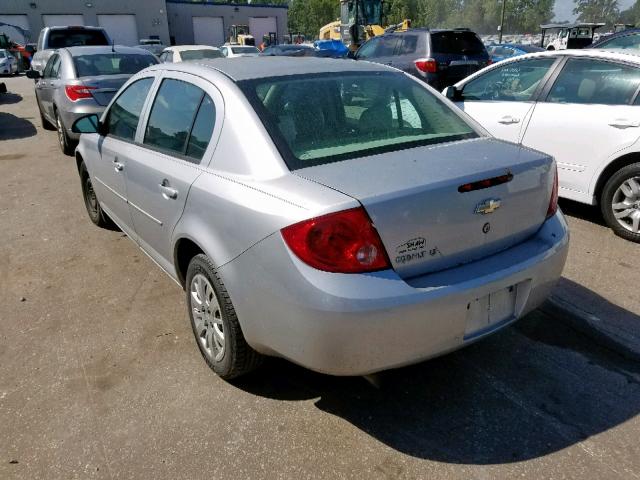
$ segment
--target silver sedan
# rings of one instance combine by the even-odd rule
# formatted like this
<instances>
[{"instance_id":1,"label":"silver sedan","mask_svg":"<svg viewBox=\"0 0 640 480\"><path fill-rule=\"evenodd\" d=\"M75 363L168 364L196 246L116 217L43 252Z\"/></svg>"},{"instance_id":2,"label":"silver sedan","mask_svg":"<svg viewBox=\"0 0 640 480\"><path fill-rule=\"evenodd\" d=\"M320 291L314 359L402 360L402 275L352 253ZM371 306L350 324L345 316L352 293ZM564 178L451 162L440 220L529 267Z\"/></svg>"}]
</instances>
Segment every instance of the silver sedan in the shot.
<instances>
[{"instance_id":1,"label":"silver sedan","mask_svg":"<svg viewBox=\"0 0 640 480\"><path fill-rule=\"evenodd\" d=\"M120 91L100 119L90 115L75 122L74 130L82 133L76 156L86 207L92 221L101 227L114 223L185 290L188 312L198 346L208 365L223 378L232 378L256 368L265 354L283 357L313 370L338 375L364 374L409 364L454 350L495 332L536 308L549 294L564 267L568 243L567 225L557 206L556 163L546 154L497 140L435 91L402 72L377 64L313 58L242 58L151 67L137 74Z\"/></svg>"},{"instance_id":2,"label":"silver sedan","mask_svg":"<svg viewBox=\"0 0 640 480\"><path fill-rule=\"evenodd\" d=\"M53 53L49 59L42 74L35 70L28 70L27 76L36 80L35 91L43 128L57 130L60 149L66 154L73 154L79 135L71 131L71 126L76 119L90 113L102 113L120 87L134 74L147 67L158 63L157 58L149 52L138 48L103 46L84 46L78 47L61 48Z\"/></svg>"}]
</instances>

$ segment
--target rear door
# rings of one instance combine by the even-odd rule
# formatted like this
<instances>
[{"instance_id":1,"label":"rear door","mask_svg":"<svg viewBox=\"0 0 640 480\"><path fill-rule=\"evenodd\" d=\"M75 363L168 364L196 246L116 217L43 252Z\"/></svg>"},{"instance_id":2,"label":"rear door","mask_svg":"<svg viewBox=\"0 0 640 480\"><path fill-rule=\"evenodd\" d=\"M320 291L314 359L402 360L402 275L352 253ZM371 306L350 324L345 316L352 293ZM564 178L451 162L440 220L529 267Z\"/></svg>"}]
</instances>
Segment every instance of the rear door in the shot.
<instances>
[{"instance_id":1,"label":"rear door","mask_svg":"<svg viewBox=\"0 0 640 480\"><path fill-rule=\"evenodd\" d=\"M43 73L43 78L39 79L36 85L37 96L43 111L49 119L53 119L53 94L59 80L59 76L61 64L61 59L59 54L55 53L48 61Z\"/></svg>"},{"instance_id":2,"label":"rear door","mask_svg":"<svg viewBox=\"0 0 640 480\"><path fill-rule=\"evenodd\" d=\"M173 258L171 246L172 231L182 215L190 187L202 171L201 163L207 165L212 155L215 144L211 139L219 134L223 116L223 103L219 92L209 83L198 77L178 72L164 72L153 101L137 138L138 143L135 154L128 159L127 170L127 187L130 210L140 246L167 271L171 271Z\"/></svg>"},{"instance_id":3,"label":"rear door","mask_svg":"<svg viewBox=\"0 0 640 480\"><path fill-rule=\"evenodd\" d=\"M559 60L555 57L543 57L507 62L488 71L484 74L471 80L462 87L461 100L457 105L484 126L495 137L516 143L520 142L525 127L535 106L535 99L551 72L552 67Z\"/></svg>"},{"instance_id":4,"label":"rear door","mask_svg":"<svg viewBox=\"0 0 640 480\"><path fill-rule=\"evenodd\" d=\"M136 156L137 149L134 143L141 115L147 100L148 94L154 83L154 77L150 76L136 81L128 86L117 98L103 117L105 135L98 144L100 156L95 162L89 164L89 171L92 177L94 189L105 211L131 238L135 239L132 220L129 210L125 178L130 160Z\"/></svg>"},{"instance_id":5,"label":"rear door","mask_svg":"<svg viewBox=\"0 0 640 480\"><path fill-rule=\"evenodd\" d=\"M426 53L426 37L424 34L414 33L405 33L398 35L399 38L394 55L391 61L391 65L408 73L412 74L416 74L416 67L414 61L419 58L425 57Z\"/></svg>"},{"instance_id":6,"label":"rear door","mask_svg":"<svg viewBox=\"0 0 640 480\"><path fill-rule=\"evenodd\" d=\"M397 35L383 35L385 36L374 37L363 45L357 52L356 57L359 60L365 60L373 62L392 66L395 59L394 55L396 48L400 42L400 37Z\"/></svg>"},{"instance_id":7,"label":"rear door","mask_svg":"<svg viewBox=\"0 0 640 480\"><path fill-rule=\"evenodd\" d=\"M543 100L538 102L522 140L524 145L549 153L556 158L559 171L560 194L568 198L590 202L596 174L615 154L634 144L640 136L640 100L636 97L640 84L640 69L636 66L592 58L569 58Z\"/></svg>"}]
</instances>

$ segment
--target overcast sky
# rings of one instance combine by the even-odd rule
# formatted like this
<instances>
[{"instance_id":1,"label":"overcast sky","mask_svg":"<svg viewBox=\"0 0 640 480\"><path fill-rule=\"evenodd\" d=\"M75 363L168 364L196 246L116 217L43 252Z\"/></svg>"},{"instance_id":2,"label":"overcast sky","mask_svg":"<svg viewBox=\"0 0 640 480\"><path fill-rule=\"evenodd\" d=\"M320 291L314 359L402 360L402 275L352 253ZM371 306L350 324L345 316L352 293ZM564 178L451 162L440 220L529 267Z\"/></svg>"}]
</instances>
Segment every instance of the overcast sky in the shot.
<instances>
[{"instance_id":1,"label":"overcast sky","mask_svg":"<svg viewBox=\"0 0 640 480\"><path fill-rule=\"evenodd\" d=\"M555 19L553 20L560 21L567 20L571 21L575 19L575 15L573 14L574 2L573 0L556 0L555 5ZM619 6L622 11L628 8L633 4L634 0L618 0Z\"/></svg>"}]
</instances>

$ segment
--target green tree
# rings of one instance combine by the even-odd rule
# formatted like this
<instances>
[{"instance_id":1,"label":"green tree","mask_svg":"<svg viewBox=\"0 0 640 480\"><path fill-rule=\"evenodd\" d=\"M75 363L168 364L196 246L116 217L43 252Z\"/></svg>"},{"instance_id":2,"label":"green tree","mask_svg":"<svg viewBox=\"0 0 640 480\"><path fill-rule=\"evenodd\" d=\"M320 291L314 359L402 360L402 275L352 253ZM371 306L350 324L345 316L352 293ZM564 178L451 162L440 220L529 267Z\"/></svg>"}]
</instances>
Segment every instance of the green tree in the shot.
<instances>
[{"instance_id":1,"label":"green tree","mask_svg":"<svg viewBox=\"0 0 640 480\"><path fill-rule=\"evenodd\" d=\"M578 20L585 22L603 22L611 24L616 22L620 14L618 2L617 0L575 0L574 14L578 15Z\"/></svg>"},{"instance_id":2,"label":"green tree","mask_svg":"<svg viewBox=\"0 0 640 480\"><path fill-rule=\"evenodd\" d=\"M290 31L303 33L309 39L317 38L321 27L335 20L339 17L339 0L291 0L290 4L288 22Z\"/></svg>"}]
</instances>

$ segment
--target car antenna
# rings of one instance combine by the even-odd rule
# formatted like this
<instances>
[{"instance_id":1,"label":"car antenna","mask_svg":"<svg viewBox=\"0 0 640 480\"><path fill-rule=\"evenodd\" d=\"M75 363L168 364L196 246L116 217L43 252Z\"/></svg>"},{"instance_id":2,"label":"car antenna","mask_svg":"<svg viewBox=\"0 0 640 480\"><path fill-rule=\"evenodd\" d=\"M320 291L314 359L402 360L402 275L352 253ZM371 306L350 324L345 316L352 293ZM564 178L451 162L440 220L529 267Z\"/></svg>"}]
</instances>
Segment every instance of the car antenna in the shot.
<instances>
[{"instance_id":1,"label":"car antenna","mask_svg":"<svg viewBox=\"0 0 640 480\"><path fill-rule=\"evenodd\" d=\"M115 42L112 38L111 44L112 48L112 53L116 53L115 50Z\"/></svg>"}]
</instances>

